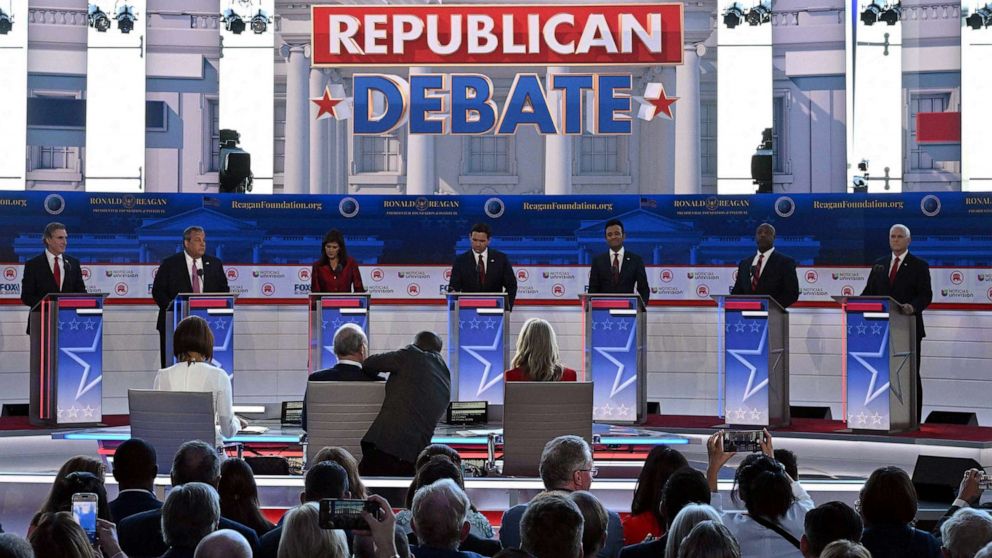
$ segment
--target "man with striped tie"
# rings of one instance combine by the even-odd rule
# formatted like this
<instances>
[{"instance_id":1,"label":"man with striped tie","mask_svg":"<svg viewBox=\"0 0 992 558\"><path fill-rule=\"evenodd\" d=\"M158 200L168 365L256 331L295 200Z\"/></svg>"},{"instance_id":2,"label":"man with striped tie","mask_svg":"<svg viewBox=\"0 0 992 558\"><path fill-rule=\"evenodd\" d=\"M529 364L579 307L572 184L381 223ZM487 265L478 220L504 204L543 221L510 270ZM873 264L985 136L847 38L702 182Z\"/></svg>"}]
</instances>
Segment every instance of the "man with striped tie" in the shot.
<instances>
[{"instance_id":1,"label":"man with striped tie","mask_svg":"<svg viewBox=\"0 0 992 558\"><path fill-rule=\"evenodd\" d=\"M731 291L731 295L770 295L782 308L787 308L798 300L799 290L795 261L774 248L776 232L772 224L764 223L758 226L755 235L758 253L739 262L736 281Z\"/></svg>"},{"instance_id":2,"label":"man with striped tie","mask_svg":"<svg viewBox=\"0 0 992 558\"><path fill-rule=\"evenodd\" d=\"M32 309L49 293L87 293L79 261L65 253L68 235L65 225L57 222L47 224L43 234L44 252L25 263L21 292L21 301ZM29 320L28 333L30 329Z\"/></svg>"},{"instance_id":3,"label":"man with striped tie","mask_svg":"<svg viewBox=\"0 0 992 558\"><path fill-rule=\"evenodd\" d=\"M635 293L639 295L644 305L648 304L650 292L645 266L642 257L624 248L625 233L623 223L618 219L610 219L605 226L605 236L609 250L593 259L590 271L588 293L624 294Z\"/></svg>"}]
</instances>

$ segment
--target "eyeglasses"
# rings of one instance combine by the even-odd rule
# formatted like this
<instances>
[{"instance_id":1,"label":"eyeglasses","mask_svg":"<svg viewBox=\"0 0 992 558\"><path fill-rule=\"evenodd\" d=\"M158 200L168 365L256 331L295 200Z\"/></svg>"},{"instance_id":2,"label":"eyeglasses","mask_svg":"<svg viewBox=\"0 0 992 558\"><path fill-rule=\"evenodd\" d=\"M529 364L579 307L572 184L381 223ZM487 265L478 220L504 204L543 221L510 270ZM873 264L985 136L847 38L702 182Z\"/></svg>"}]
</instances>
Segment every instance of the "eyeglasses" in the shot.
<instances>
[{"instance_id":1,"label":"eyeglasses","mask_svg":"<svg viewBox=\"0 0 992 558\"><path fill-rule=\"evenodd\" d=\"M587 472L589 473L591 477L597 477L599 472L599 471L598 467L592 466L594 467L584 469L580 469L577 471L583 472Z\"/></svg>"}]
</instances>

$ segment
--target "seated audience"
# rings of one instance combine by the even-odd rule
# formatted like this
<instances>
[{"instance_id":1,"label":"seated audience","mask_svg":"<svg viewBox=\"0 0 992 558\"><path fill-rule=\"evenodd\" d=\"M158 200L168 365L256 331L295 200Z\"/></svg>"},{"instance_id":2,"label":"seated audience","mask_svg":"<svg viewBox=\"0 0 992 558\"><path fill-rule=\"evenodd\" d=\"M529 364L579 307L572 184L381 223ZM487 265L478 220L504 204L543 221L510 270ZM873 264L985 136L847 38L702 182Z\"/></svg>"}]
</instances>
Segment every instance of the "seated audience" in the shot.
<instances>
[{"instance_id":1,"label":"seated audience","mask_svg":"<svg viewBox=\"0 0 992 558\"><path fill-rule=\"evenodd\" d=\"M962 508L953 514L941 527L943 553L945 558L971 558L980 550L992 541L992 517L985 511L972 508Z\"/></svg>"},{"instance_id":2,"label":"seated audience","mask_svg":"<svg viewBox=\"0 0 992 558\"><path fill-rule=\"evenodd\" d=\"M539 468L540 475L546 490L570 492L580 490L588 491L597 472L593 461L591 448L581 437L568 435L557 437L546 444L542 453ZM511 508L503 514L499 537L503 547L520 547L520 521L529 504L521 504ZM614 512L610 511L606 546L598 553L599 558L612 558L617 556L623 545L622 526L619 516Z\"/></svg>"},{"instance_id":3,"label":"seated audience","mask_svg":"<svg viewBox=\"0 0 992 558\"><path fill-rule=\"evenodd\" d=\"M376 374L363 372L363 363L368 355L368 342L366 334L357 324L347 323L338 328L333 337L333 350L338 362L333 367L315 372L308 377L308 381L378 381L382 379ZM307 431L307 395L305 391L304 398L304 405L301 420L302 430Z\"/></svg>"},{"instance_id":4,"label":"seated audience","mask_svg":"<svg viewBox=\"0 0 992 558\"><path fill-rule=\"evenodd\" d=\"M109 535L110 531L106 526L111 524L102 520L98 520L98 532L108 534L99 539L99 550L94 550L85 532L75 520L70 512L63 511L52 513L43 513L40 517L37 525L27 537L35 556L39 558L94 558L95 554L101 551L111 558L127 558L121 551L115 538Z\"/></svg>"},{"instance_id":5,"label":"seated audience","mask_svg":"<svg viewBox=\"0 0 992 558\"><path fill-rule=\"evenodd\" d=\"M634 545L624 547L620 553L620 558L654 558L664 555L667 544L668 536L667 532L680 511L689 504L709 504L711 500L711 494L705 475L689 466L685 466L674 472L664 486L659 507L666 533L659 538Z\"/></svg>"},{"instance_id":6,"label":"seated audience","mask_svg":"<svg viewBox=\"0 0 992 558\"><path fill-rule=\"evenodd\" d=\"M346 449L339 447L328 446L321 449L314 457L310 465L326 461L332 461L343 467L347 473L348 487L351 494L350 498L361 499L368 499L368 493L359 475L357 459Z\"/></svg>"},{"instance_id":7,"label":"seated audience","mask_svg":"<svg viewBox=\"0 0 992 558\"><path fill-rule=\"evenodd\" d=\"M319 505L315 502L307 502L288 511L283 522L282 536L280 540L277 558L347 558L349 553L344 531L335 529L322 529L319 525Z\"/></svg>"},{"instance_id":8,"label":"seated audience","mask_svg":"<svg viewBox=\"0 0 992 558\"><path fill-rule=\"evenodd\" d=\"M682 541L686 538L696 525L704 521L710 520L722 523L720 515L714 508L706 504L689 504L682 508L671 523L666 542L664 556L678 556Z\"/></svg>"},{"instance_id":9,"label":"seated audience","mask_svg":"<svg viewBox=\"0 0 992 558\"><path fill-rule=\"evenodd\" d=\"M35 515L31 520L29 529L35 525L42 514L59 512L61 511L70 512L72 508L72 495L79 493L95 493L97 497L97 517L104 520L111 521L111 517L105 488L102 476L84 471L75 471L55 480L48 497L42 508Z\"/></svg>"},{"instance_id":10,"label":"seated audience","mask_svg":"<svg viewBox=\"0 0 992 558\"><path fill-rule=\"evenodd\" d=\"M733 499L744 504L747 513L723 513L723 522L738 541L741 555L747 557L779 556L801 558L800 545L806 512L814 507L814 502L798 482L789 477L782 465L773 458L772 438L765 429L761 441L762 452L749 455L742 461L735 474L735 490L732 494ZM720 469L735 454L723 450L723 432L717 432L708 439L708 462L707 479L714 494L713 501L716 508L722 512L722 501L717 493L717 482Z\"/></svg>"},{"instance_id":11,"label":"seated audience","mask_svg":"<svg viewBox=\"0 0 992 558\"><path fill-rule=\"evenodd\" d=\"M820 558L872 558L871 554L864 546L846 539L842 539L833 542L826 546L820 555Z\"/></svg>"},{"instance_id":12,"label":"seated audience","mask_svg":"<svg viewBox=\"0 0 992 558\"><path fill-rule=\"evenodd\" d=\"M12 533L0 533L0 557L7 558L34 558L34 552L29 542L22 538Z\"/></svg>"},{"instance_id":13,"label":"seated audience","mask_svg":"<svg viewBox=\"0 0 992 558\"><path fill-rule=\"evenodd\" d=\"M570 499L558 493L545 493L536 497L528 504L519 524L519 530L522 541L521 549L537 558L583 558L582 540L584 525L584 518L577 505Z\"/></svg>"},{"instance_id":14,"label":"seated audience","mask_svg":"<svg viewBox=\"0 0 992 558\"><path fill-rule=\"evenodd\" d=\"M418 470L407 493L407 509L399 512L396 519L397 527L407 534L414 532L411 526L412 508L412 499L418 489L445 478L452 479L464 492L464 481L460 467L452 462L444 455L435 455ZM488 519L470 504L468 519L471 526L470 534L481 539L486 539L494 537L494 531ZM478 549L468 549L485 555L487 553L478 551ZM499 548L495 548L492 553L498 552Z\"/></svg>"},{"instance_id":15,"label":"seated audience","mask_svg":"<svg viewBox=\"0 0 992 558\"><path fill-rule=\"evenodd\" d=\"M861 516L865 525L861 543L868 549L874 558L905 558L909 556L924 558L937 558L941 556L939 542L929 533L916 529L912 525L915 519L918 507L917 494L911 480L906 472L896 467L889 466L877 469L871 474L861 490L859 503Z\"/></svg>"},{"instance_id":16,"label":"seated audience","mask_svg":"<svg viewBox=\"0 0 992 558\"><path fill-rule=\"evenodd\" d=\"M648 536L656 538L662 535L665 523L660 511L661 494L666 482L672 473L688 464L684 456L676 450L667 446L655 446L649 454L639 474L631 506L631 514L623 520L624 544L631 545L642 542Z\"/></svg>"},{"instance_id":17,"label":"seated audience","mask_svg":"<svg viewBox=\"0 0 992 558\"><path fill-rule=\"evenodd\" d=\"M154 481L158 471L156 452L152 446L139 438L132 438L120 444L114 452L112 475L118 483L118 497L109 503L110 513L116 523L127 517L142 512L161 508L163 504L154 494Z\"/></svg>"},{"instance_id":18,"label":"seated audience","mask_svg":"<svg viewBox=\"0 0 992 558\"><path fill-rule=\"evenodd\" d=\"M223 445L223 438L234 436L244 424L233 412L232 388L230 379L225 371L209 363L213 360L214 337L206 320L197 316L188 316L177 325L173 337L173 354L179 362L169 367L159 370L154 379L153 389L163 391L192 392L210 392L213 396L216 430L215 445L219 447Z\"/></svg>"},{"instance_id":19,"label":"seated audience","mask_svg":"<svg viewBox=\"0 0 992 558\"><path fill-rule=\"evenodd\" d=\"M171 481L173 488L192 482L206 483L215 489L219 485L220 468L220 459L215 448L211 445L202 441L192 441L182 444L174 458L171 473ZM122 520L118 527L121 545L125 552L132 558L160 556L168 550L162 531L162 509L157 509L133 515ZM236 530L246 538L254 550L258 545L258 536L251 528L221 516L219 522L218 528Z\"/></svg>"},{"instance_id":20,"label":"seated audience","mask_svg":"<svg viewBox=\"0 0 992 558\"><path fill-rule=\"evenodd\" d=\"M194 558L252 558L252 552L247 540L237 531L222 529L213 532L202 539L196 547Z\"/></svg>"},{"instance_id":21,"label":"seated audience","mask_svg":"<svg viewBox=\"0 0 992 558\"><path fill-rule=\"evenodd\" d=\"M452 479L442 479L432 484L421 487L414 496L412 508L414 530L419 543L412 551L416 558L479 558L482 556L474 552L458 550L462 540L469 534L470 526L467 517L470 507L469 499L462 489Z\"/></svg>"},{"instance_id":22,"label":"seated audience","mask_svg":"<svg viewBox=\"0 0 992 558\"><path fill-rule=\"evenodd\" d=\"M729 529L723 524L717 521L706 520L697 524L683 540L676 558L741 558L743 555L736 539ZM778 556L773 554L761 555L767 557Z\"/></svg>"},{"instance_id":23,"label":"seated audience","mask_svg":"<svg viewBox=\"0 0 992 558\"><path fill-rule=\"evenodd\" d=\"M817 558L828 544L840 540L846 540L856 543L860 543L863 529L863 523L857 512L845 503L837 501L833 501L822 504L807 512L804 522L804 533L800 541L800 548L804 558Z\"/></svg>"},{"instance_id":24,"label":"seated audience","mask_svg":"<svg viewBox=\"0 0 992 558\"><path fill-rule=\"evenodd\" d=\"M584 558L593 558L605 546L608 523L608 515L606 510L598 499L590 493L585 491L568 493L568 497L576 504L583 516L583 523L582 546Z\"/></svg>"},{"instance_id":25,"label":"seated audience","mask_svg":"<svg viewBox=\"0 0 992 558\"><path fill-rule=\"evenodd\" d=\"M218 487L222 516L254 529L260 537L273 528L273 524L267 520L261 512L258 496L258 490L251 467L243 459L235 458L228 458L221 464L221 475Z\"/></svg>"},{"instance_id":26,"label":"seated audience","mask_svg":"<svg viewBox=\"0 0 992 558\"><path fill-rule=\"evenodd\" d=\"M169 493L161 511L163 536L168 549L161 558L172 558L193 557L197 546L203 538L217 529L220 518L220 503L218 494L212 486L199 482L190 482L173 488Z\"/></svg>"},{"instance_id":27,"label":"seated audience","mask_svg":"<svg viewBox=\"0 0 992 558\"><path fill-rule=\"evenodd\" d=\"M307 472L305 478L304 489L300 494L300 500L301 504L312 502L317 503L322 499L329 498L350 498L348 474L342 466L332 460L315 463ZM261 537L255 558L277 558L285 517L284 515L283 521Z\"/></svg>"},{"instance_id":28,"label":"seated audience","mask_svg":"<svg viewBox=\"0 0 992 558\"><path fill-rule=\"evenodd\" d=\"M518 336L516 347L516 352L511 362L512 368L504 373L504 381L577 381L577 375L575 370L565 367L561 364L556 335L550 323L540 318L531 318L526 321L522 327Z\"/></svg>"}]
</instances>

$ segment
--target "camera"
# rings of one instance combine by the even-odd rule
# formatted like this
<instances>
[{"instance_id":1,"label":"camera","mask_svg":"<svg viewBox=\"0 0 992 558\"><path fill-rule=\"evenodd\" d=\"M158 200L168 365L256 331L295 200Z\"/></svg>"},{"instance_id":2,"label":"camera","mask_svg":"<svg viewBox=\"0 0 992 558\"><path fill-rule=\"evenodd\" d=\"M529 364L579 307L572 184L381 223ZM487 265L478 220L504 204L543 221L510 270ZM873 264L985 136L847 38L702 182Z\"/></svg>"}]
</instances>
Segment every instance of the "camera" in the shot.
<instances>
[{"instance_id":1,"label":"camera","mask_svg":"<svg viewBox=\"0 0 992 558\"><path fill-rule=\"evenodd\" d=\"M723 448L725 452L760 452L763 432L759 430L749 430L745 431L725 430L723 433Z\"/></svg>"},{"instance_id":2,"label":"camera","mask_svg":"<svg viewBox=\"0 0 992 558\"><path fill-rule=\"evenodd\" d=\"M378 503L370 500L350 499L321 499L319 505L319 526L323 529L368 530L369 525L360 512L365 511L377 518L383 518L383 511Z\"/></svg>"}]
</instances>

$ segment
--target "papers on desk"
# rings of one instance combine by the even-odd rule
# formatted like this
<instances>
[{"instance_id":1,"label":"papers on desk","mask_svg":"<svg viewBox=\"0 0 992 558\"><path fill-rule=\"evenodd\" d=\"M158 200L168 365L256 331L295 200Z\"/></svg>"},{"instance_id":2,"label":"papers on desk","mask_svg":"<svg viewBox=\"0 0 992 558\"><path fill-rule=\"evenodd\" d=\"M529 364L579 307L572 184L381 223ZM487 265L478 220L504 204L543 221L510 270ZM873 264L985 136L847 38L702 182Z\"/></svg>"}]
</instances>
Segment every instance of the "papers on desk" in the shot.
<instances>
[{"instance_id":1,"label":"papers on desk","mask_svg":"<svg viewBox=\"0 0 992 558\"><path fill-rule=\"evenodd\" d=\"M459 436L465 437L480 436L487 436L490 434L502 434L502 428L497 428L495 429L467 430L462 430L455 432Z\"/></svg>"},{"instance_id":2,"label":"papers on desk","mask_svg":"<svg viewBox=\"0 0 992 558\"><path fill-rule=\"evenodd\" d=\"M238 435L259 435L264 434L268 432L269 428L264 426L248 426L238 431Z\"/></svg>"}]
</instances>

